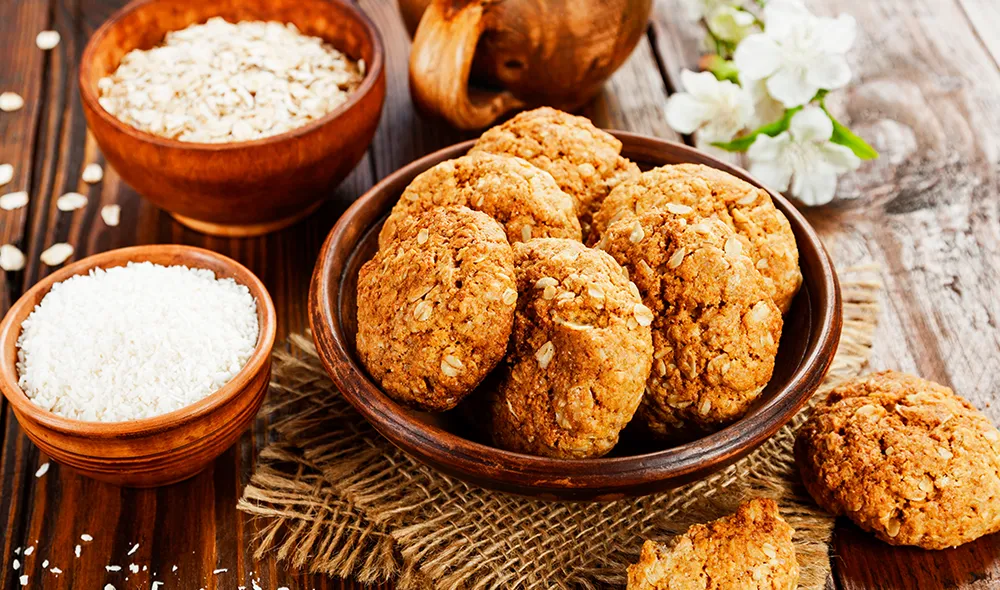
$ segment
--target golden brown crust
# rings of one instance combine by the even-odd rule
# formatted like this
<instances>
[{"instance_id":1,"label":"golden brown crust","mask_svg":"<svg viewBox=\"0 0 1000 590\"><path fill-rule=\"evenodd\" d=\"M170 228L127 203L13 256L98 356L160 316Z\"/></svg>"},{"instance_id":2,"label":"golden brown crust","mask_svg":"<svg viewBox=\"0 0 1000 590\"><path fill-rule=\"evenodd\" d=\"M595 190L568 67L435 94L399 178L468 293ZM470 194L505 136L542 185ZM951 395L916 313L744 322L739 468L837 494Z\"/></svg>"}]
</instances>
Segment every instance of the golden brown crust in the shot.
<instances>
[{"instance_id":1,"label":"golden brown crust","mask_svg":"<svg viewBox=\"0 0 1000 590\"><path fill-rule=\"evenodd\" d=\"M792 538L794 531L782 518L774 501L758 498L742 504L734 514L703 525L694 525L666 547L647 540L643 545L639 561L628 568L628 590L793 590L798 583L799 570Z\"/></svg>"},{"instance_id":2,"label":"golden brown crust","mask_svg":"<svg viewBox=\"0 0 1000 590\"><path fill-rule=\"evenodd\" d=\"M656 210L638 217L615 222L597 245L618 260L628 271L655 317L653 324L654 362L639 415L655 434L678 440L690 439L733 422L745 414L771 377L782 326L781 314L764 287L760 274L746 254L746 242L715 217L691 223L666 211Z\"/></svg>"},{"instance_id":3,"label":"golden brown crust","mask_svg":"<svg viewBox=\"0 0 1000 590\"><path fill-rule=\"evenodd\" d=\"M1000 433L983 414L947 387L906 374L888 371L856 379L833 390L798 432L794 453L807 489L820 506L835 515L845 515L887 543L937 549L956 546L1000 530Z\"/></svg>"},{"instance_id":4,"label":"golden brown crust","mask_svg":"<svg viewBox=\"0 0 1000 590\"><path fill-rule=\"evenodd\" d=\"M395 400L414 407L435 411L451 409L481 381L502 360L511 331L516 300L512 252L501 227L487 215L465 208L439 208L422 213L400 225L396 239L360 269L358 284L358 319L357 350L369 372Z\"/></svg>"},{"instance_id":5,"label":"golden brown crust","mask_svg":"<svg viewBox=\"0 0 1000 590\"><path fill-rule=\"evenodd\" d=\"M617 443L619 433L632 417L640 400L650 368L652 349L648 320L652 319L621 267L607 254L566 239L536 239L513 246L519 296L508 369L491 406L494 441L503 448L545 456L581 458L604 455Z\"/></svg>"},{"instance_id":6,"label":"golden brown crust","mask_svg":"<svg viewBox=\"0 0 1000 590\"><path fill-rule=\"evenodd\" d=\"M618 139L594 126L590 120L547 107L520 113L505 123L486 130L469 153L486 152L518 156L551 174L562 189L575 199L577 214L586 237L592 217L610 191L621 182L638 176L639 170L636 165L620 155L622 146Z\"/></svg>"},{"instance_id":7,"label":"golden brown crust","mask_svg":"<svg viewBox=\"0 0 1000 590\"><path fill-rule=\"evenodd\" d=\"M551 175L519 158L509 156L478 153L443 162L417 176L406 189L388 217L380 233L379 243L382 248L393 239L399 225L405 219L425 210L439 206L465 206L485 213L500 223L504 228L510 243L538 237L557 237L581 240L581 231L573 199L561 190Z\"/></svg>"},{"instance_id":8,"label":"golden brown crust","mask_svg":"<svg viewBox=\"0 0 1000 590\"><path fill-rule=\"evenodd\" d=\"M613 190L594 217L592 235L595 239L615 221L633 218L646 212L673 204L674 213L692 208L687 217L716 217L749 240L751 247L749 254L764 278L767 289L783 313L787 312L801 284L802 278L798 263L797 245L788 220L774 205L768 193L723 171L697 164L680 164L657 168L643 173L636 179L624 182Z\"/></svg>"}]
</instances>

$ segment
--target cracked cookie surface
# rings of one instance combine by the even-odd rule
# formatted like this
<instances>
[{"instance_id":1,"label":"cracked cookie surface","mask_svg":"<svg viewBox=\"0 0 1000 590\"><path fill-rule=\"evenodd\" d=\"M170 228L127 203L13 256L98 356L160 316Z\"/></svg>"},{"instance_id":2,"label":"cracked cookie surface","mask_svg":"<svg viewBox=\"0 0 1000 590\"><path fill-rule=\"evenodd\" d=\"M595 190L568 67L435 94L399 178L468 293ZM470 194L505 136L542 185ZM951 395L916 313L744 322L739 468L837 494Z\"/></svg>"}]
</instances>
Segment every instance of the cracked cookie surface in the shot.
<instances>
[{"instance_id":1,"label":"cracked cookie surface","mask_svg":"<svg viewBox=\"0 0 1000 590\"><path fill-rule=\"evenodd\" d=\"M453 408L464 396L471 392L502 359L510 336L517 296L512 251L501 226L486 214L465 208L440 207L422 213L400 225L395 239L364 264L359 273L357 303L357 350L364 364L389 395L401 403L424 410L441 411Z\"/></svg>"},{"instance_id":2,"label":"cracked cookie surface","mask_svg":"<svg viewBox=\"0 0 1000 590\"><path fill-rule=\"evenodd\" d=\"M665 166L644 172L636 179L624 182L613 190L594 217L591 236L599 237L613 222L633 218L649 211L670 207L673 213L693 217L716 217L748 240L751 247L748 253L762 276L769 292L783 313L787 312L802 282L796 242L787 218L774 205L769 193L720 170L699 164L680 164Z\"/></svg>"},{"instance_id":3,"label":"cracked cookie surface","mask_svg":"<svg viewBox=\"0 0 1000 590\"><path fill-rule=\"evenodd\" d=\"M798 432L794 451L806 488L821 507L834 515L844 515L885 542L896 545L914 545L927 549L940 549L959 545L1000 530L1000 433L985 416L947 387L907 374L889 371L858 378L833 390Z\"/></svg>"},{"instance_id":4,"label":"cracked cookie surface","mask_svg":"<svg viewBox=\"0 0 1000 590\"><path fill-rule=\"evenodd\" d=\"M655 314L652 326L654 361L638 416L655 435L678 441L688 440L719 429L743 416L758 397L771 376L782 328L782 315L764 287L760 274L747 254L746 241L717 218L701 218L694 224L667 211L655 210L642 216L618 221L607 230L598 245L623 265L640 291L644 302Z\"/></svg>"},{"instance_id":5,"label":"cracked cookie surface","mask_svg":"<svg viewBox=\"0 0 1000 590\"><path fill-rule=\"evenodd\" d=\"M793 590L798 583L799 570L792 538L794 531L782 518L774 500L757 498L742 504L734 514L706 524L694 525L667 545L662 545L647 540L643 545L639 561L628 568L628 590Z\"/></svg>"},{"instance_id":6,"label":"cracked cookie surface","mask_svg":"<svg viewBox=\"0 0 1000 590\"><path fill-rule=\"evenodd\" d=\"M492 403L492 427L495 444L506 449L552 457L581 458L605 455L617 442L619 433L632 417L640 401L650 368L652 349L649 324L653 316L641 302L637 288L630 283L623 269L607 254L566 239L537 239L513 245L518 298L508 367Z\"/></svg>"},{"instance_id":7,"label":"cracked cookie surface","mask_svg":"<svg viewBox=\"0 0 1000 590\"><path fill-rule=\"evenodd\" d=\"M639 173L638 166L621 156L622 144L618 139L594 126L590 120L547 107L520 113L508 121L485 131L469 153L484 152L517 156L550 173L561 188L575 199L577 213L586 238L593 215L612 189L624 180L637 177Z\"/></svg>"},{"instance_id":8,"label":"cracked cookie surface","mask_svg":"<svg viewBox=\"0 0 1000 590\"><path fill-rule=\"evenodd\" d=\"M405 190L384 224L379 236L379 243L381 247L393 240L400 224L406 219L426 210L440 206L465 206L487 214L503 226L510 244L536 237L556 237L582 240L581 231L573 199L561 190L551 175L521 159L512 156L477 153L440 163L416 177Z\"/></svg>"}]
</instances>

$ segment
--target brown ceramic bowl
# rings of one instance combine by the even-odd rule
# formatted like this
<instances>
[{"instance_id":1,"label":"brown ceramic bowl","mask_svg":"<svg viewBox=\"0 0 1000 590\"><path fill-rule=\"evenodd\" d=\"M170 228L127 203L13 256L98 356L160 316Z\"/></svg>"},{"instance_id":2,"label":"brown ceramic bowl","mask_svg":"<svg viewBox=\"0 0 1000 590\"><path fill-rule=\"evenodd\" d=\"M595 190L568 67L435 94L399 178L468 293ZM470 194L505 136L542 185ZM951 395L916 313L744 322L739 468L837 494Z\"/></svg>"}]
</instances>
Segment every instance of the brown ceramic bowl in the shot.
<instances>
[{"instance_id":1,"label":"brown ceramic bowl","mask_svg":"<svg viewBox=\"0 0 1000 590\"><path fill-rule=\"evenodd\" d=\"M169 212L180 222L200 232L228 236L258 235L286 227L311 213L350 172L362 158L376 130L385 96L384 47L375 25L348 0L135 0L114 15L92 35L82 56L79 75L80 93L88 125L106 158L124 180L153 203ZM155 136L122 123L99 105L98 80L114 72L124 54L134 49L147 49L161 43L166 33L218 16L233 22L244 20L269 20L294 23L304 34L321 37L353 59L364 58L367 68L364 80L348 101L316 122L278 135L253 141L218 144L182 142Z\"/></svg>"},{"instance_id":2,"label":"brown ceramic bowl","mask_svg":"<svg viewBox=\"0 0 1000 590\"><path fill-rule=\"evenodd\" d=\"M272 350L275 338L276 316L270 296L259 279L236 261L208 250L180 245L151 245L118 249L91 256L56 271L29 289L10 309L0 324L0 389L7 398L22 429L43 452L57 462L95 479L129 487L152 487L184 480L201 471L233 444L250 425L261 405L270 379ZM80 421L59 416L32 403L18 385L16 345L22 322L56 283L97 268L122 266L131 261L147 261L163 265L183 265L213 270L219 278L230 278L247 287L257 303L259 334L257 345L244 368L222 388L203 399L181 409L159 416L131 421L108 423Z\"/></svg>"},{"instance_id":3,"label":"brown ceramic bowl","mask_svg":"<svg viewBox=\"0 0 1000 590\"><path fill-rule=\"evenodd\" d=\"M408 183L418 174L444 160L460 156L473 145L470 141L430 154L392 174L359 199L337 223L324 244L312 278L310 294L310 318L317 349L327 371L348 400L386 438L412 456L444 472L485 487L548 499L601 500L652 493L699 479L736 461L768 439L802 407L819 385L829 367L839 342L842 320L839 284L832 264L819 238L801 214L781 196L771 192L775 205L787 215L797 240L804 283L787 316L773 376L757 404L744 418L727 428L688 444L666 448L627 431L608 457L586 460L568 460L537 457L491 447L487 433L471 424L467 414L456 411L432 415L408 410L390 399L370 377L356 354L356 287L359 267L375 254L380 225ZM749 174L687 146L627 133L613 132L624 143L623 154L645 168L668 164L691 162L714 166L760 186Z\"/></svg>"}]
</instances>

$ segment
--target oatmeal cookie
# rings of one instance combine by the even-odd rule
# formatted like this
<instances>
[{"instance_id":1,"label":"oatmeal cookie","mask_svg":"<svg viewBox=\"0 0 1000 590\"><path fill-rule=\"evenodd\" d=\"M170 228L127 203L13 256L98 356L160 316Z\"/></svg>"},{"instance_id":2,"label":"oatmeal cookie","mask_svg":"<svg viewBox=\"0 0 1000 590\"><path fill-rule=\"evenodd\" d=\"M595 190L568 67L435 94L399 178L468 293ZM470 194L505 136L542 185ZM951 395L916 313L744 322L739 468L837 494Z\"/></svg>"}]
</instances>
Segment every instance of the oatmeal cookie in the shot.
<instances>
[{"instance_id":1,"label":"oatmeal cookie","mask_svg":"<svg viewBox=\"0 0 1000 590\"><path fill-rule=\"evenodd\" d=\"M647 540L643 545L639 561L628 568L628 590L793 590L798 583L799 569L792 540L794 529L783 520L774 500L758 498L742 504L735 513L704 525L695 525L665 546Z\"/></svg>"},{"instance_id":2,"label":"oatmeal cookie","mask_svg":"<svg viewBox=\"0 0 1000 590\"><path fill-rule=\"evenodd\" d=\"M594 217L592 235L599 236L614 221L633 218L653 209L669 207L672 213L693 217L716 217L749 240L751 247L749 253L763 277L769 293L783 313L787 312L801 284L797 245L788 220L774 205L768 193L723 171L697 164L680 164L660 167L643 173L636 179L624 182L613 190Z\"/></svg>"},{"instance_id":3,"label":"oatmeal cookie","mask_svg":"<svg viewBox=\"0 0 1000 590\"><path fill-rule=\"evenodd\" d=\"M434 411L449 410L477 386L502 359L509 339L517 297L512 251L499 224L483 213L463 207L431 209L401 224L395 241L362 266L358 278L357 348L364 365L391 397L412 407Z\"/></svg>"},{"instance_id":4,"label":"oatmeal cookie","mask_svg":"<svg viewBox=\"0 0 1000 590\"><path fill-rule=\"evenodd\" d=\"M620 266L609 255L567 239L543 238L513 245L518 294L509 366L491 406L494 443L506 449L553 457L583 458L603 455L616 445L620 431L631 419L639 403L650 368L652 349L649 324L653 317Z\"/></svg>"},{"instance_id":5,"label":"oatmeal cookie","mask_svg":"<svg viewBox=\"0 0 1000 590\"><path fill-rule=\"evenodd\" d=\"M588 232L591 218L611 190L622 181L638 176L639 170L636 165L620 155L622 144L617 138L597 128L586 118L572 115L549 107L544 107L521 113L504 123L487 130L469 153L486 152L518 156L551 174L562 189L575 199L577 213L585 236Z\"/></svg>"},{"instance_id":6,"label":"oatmeal cookie","mask_svg":"<svg viewBox=\"0 0 1000 590\"><path fill-rule=\"evenodd\" d=\"M745 414L771 377L782 326L782 315L767 292L741 238L717 218L704 218L693 224L666 211L656 210L638 217L619 221L611 225L598 245L626 268L655 317L653 324L654 361L639 415L653 433L674 440L690 439L733 422Z\"/></svg>"},{"instance_id":7,"label":"oatmeal cookie","mask_svg":"<svg viewBox=\"0 0 1000 590\"><path fill-rule=\"evenodd\" d=\"M959 545L1000 530L1000 432L985 416L947 387L910 375L889 371L856 379L833 390L798 432L794 453L806 488L821 507L834 515L844 515L885 542L895 545L913 545L928 549L941 549Z\"/></svg>"},{"instance_id":8,"label":"oatmeal cookie","mask_svg":"<svg viewBox=\"0 0 1000 590\"><path fill-rule=\"evenodd\" d=\"M386 221L379 236L380 247L385 247L394 237L400 222L420 212L438 206L465 206L485 213L500 223L505 229L509 242L525 241L534 237L557 237L581 240L580 224L575 215L573 199L561 190L550 174L517 157L478 153L443 162L416 177L405 190Z\"/></svg>"}]
</instances>

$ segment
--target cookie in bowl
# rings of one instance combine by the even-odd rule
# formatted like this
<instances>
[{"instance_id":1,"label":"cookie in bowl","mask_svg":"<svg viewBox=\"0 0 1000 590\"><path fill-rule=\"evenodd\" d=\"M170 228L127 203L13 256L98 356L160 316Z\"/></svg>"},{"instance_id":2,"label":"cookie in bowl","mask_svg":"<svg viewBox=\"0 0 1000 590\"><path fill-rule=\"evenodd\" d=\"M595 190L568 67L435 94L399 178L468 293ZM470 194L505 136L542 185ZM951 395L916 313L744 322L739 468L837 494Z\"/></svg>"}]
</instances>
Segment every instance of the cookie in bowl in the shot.
<instances>
[{"instance_id":1,"label":"cookie in bowl","mask_svg":"<svg viewBox=\"0 0 1000 590\"><path fill-rule=\"evenodd\" d=\"M748 253L762 276L769 293L783 313L787 312L802 282L797 245L788 220L776 207L766 191L721 170L698 164L678 164L655 168L619 185L608 196L594 217L592 235L596 240L613 222L632 218L655 209L667 209L674 214L717 218L749 241Z\"/></svg>"},{"instance_id":2,"label":"cookie in bowl","mask_svg":"<svg viewBox=\"0 0 1000 590\"><path fill-rule=\"evenodd\" d=\"M806 488L820 506L834 515L845 515L886 543L940 549L957 546L1000 530L1000 432L989 419L947 387L911 375L889 371L854 379L834 389L798 432L794 453Z\"/></svg>"},{"instance_id":3,"label":"cookie in bowl","mask_svg":"<svg viewBox=\"0 0 1000 590\"><path fill-rule=\"evenodd\" d=\"M379 243L383 246L393 239L402 221L422 211L440 206L464 206L486 213L503 226L509 242L526 241L534 237L555 237L581 240L580 224L576 216L573 199L562 191L550 174L516 157L483 153L476 153L443 162L418 175L406 188L387 219L379 235Z\"/></svg>"},{"instance_id":4,"label":"cookie in bowl","mask_svg":"<svg viewBox=\"0 0 1000 590\"><path fill-rule=\"evenodd\" d=\"M642 304L638 290L628 279L623 269L607 254L571 240L549 238L514 244L514 262L519 293L508 366L492 403L492 426L494 442L501 448L550 457L567 458L599 457L611 450L618 441L619 434L632 417L641 399L652 361L651 311Z\"/></svg>"},{"instance_id":5,"label":"cookie in bowl","mask_svg":"<svg viewBox=\"0 0 1000 590\"><path fill-rule=\"evenodd\" d=\"M771 378L782 327L782 315L768 293L759 273L746 253L745 242L718 218L703 219L693 224L666 211L656 210L636 218L613 222L598 244L626 269L654 316L652 327L654 362L638 417L654 435L680 441L689 440L732 423L746 413Z\"/></svg>"},{"instance_id":6,"label":"cookie in bowl","mask_svg":"<svg viewBox=\"0 0 1000 590\"><path fill-rule=\"evenodd\" d=\"M594 126L590 120L547 107L521 113L504 123L488 130L479 138L470 153L485 152L518 156L551 174L562 189L575 199L576 211L586 238L592 217L610 191L621 182L638 176L639 170L636 164L621 156L622 142L610 134Z\"/></svg>"},{"instance_id":7,"label":"cookie in bowl","mask_svg":"<svg viewBox=\"0 0 1000 590\"><path fill-rule=\"evenodd\" d=\"M472 391L503 358L511 331L517 297L511 248L501 226L486 214L463 207L453 208L441 207L420 214L401 225L394 241L388 244L360 269L357 293L357 350L366 368L392 398L409 406L433 412L454 408L463 397Z\"/></svg>"}]
</instances>

